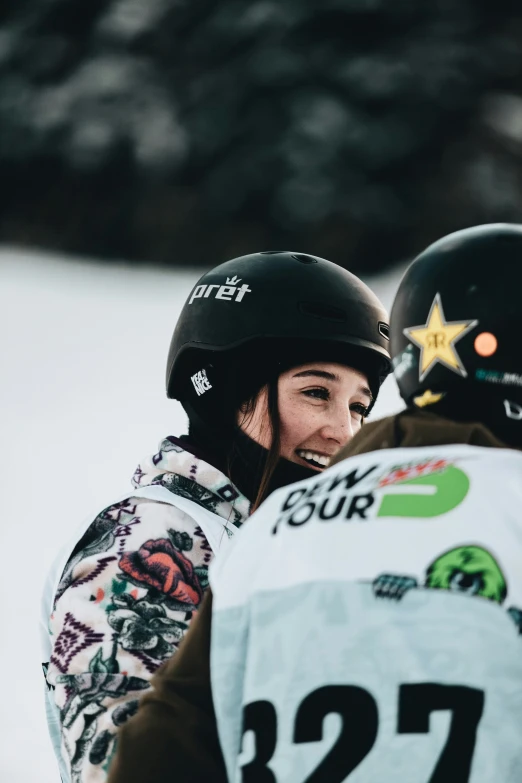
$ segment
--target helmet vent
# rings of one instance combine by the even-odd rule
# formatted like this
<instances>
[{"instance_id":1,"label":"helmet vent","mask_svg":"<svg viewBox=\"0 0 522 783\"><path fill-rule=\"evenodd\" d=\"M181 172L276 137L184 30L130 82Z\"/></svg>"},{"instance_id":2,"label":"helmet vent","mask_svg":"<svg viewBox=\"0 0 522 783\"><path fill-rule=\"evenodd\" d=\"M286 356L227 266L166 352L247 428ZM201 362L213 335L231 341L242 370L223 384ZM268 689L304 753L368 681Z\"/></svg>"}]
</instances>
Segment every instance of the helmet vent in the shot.
<instances>
[{"instance_id":1,"label":"helmet vent","mask_svg":"<svg viewBox=\"0 0 522 783\"><path fill-rule=\"evenodd\" d=\"M389 325L383 322L379 322L378 327L379 334L387 340L389 340Z\"/></svg>"},{"instance_id":2,"label":"helmet vent","mask_svg":"<svg viewBox=\"0 0 522 783\"><path fill-rule=\"evenodd\" d=\"M317 259L312 256L311 256L304 254L292 254L292 258L302 263L306 264L310 264L317 263Z\"/></svg>"},{"instance_id":3,"label":"helmet vent","mask_svg":"<svg viewBox=\"0 0 522 783\"><path fill-rule=\"evenodd\" d=\"M346 313L342 309L328 305L318 303L300 302L298 306L299 309L302 314L325 320L340 322L343 322L347 320Z\"/></svg>"},{"instance_id":4,"label":"helmet vent","mask_svg":"<svg viewBox=\"0 0 522 783\"><path fill-rule=\"evenodd\" d=\"M267 255L280 254L286 252L284 251L260 251L260 254L263 255Z\"/></svg>"}]
</instances>

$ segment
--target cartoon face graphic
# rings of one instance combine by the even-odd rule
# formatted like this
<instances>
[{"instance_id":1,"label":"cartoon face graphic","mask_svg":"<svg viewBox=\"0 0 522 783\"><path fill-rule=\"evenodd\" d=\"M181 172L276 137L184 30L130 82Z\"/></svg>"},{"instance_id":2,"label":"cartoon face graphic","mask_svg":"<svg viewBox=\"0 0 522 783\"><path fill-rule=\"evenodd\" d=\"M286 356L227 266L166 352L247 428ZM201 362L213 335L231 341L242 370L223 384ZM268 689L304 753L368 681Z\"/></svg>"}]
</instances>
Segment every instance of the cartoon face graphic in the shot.
<instances>
[{"instance_id":1,"label":"cartoon face graphic","mask_svg":"<svg viewBox=\"0 0 522 783\"><path fill-rule=\"evenodd\" d=\"M463 546L451 550L437 558L428 568L425 587L461 592L471 595L478 595L499 603L503 602L507 593L507 586L503 573L492 555L483 548L475 546Z\"/></svg>"},{"instance_id":2,"label":"cartoon face graphic","mask_svg":"<svg viewBox=\"0 0 522 783\"><path fill-rule=\"evenodd\" d=\"M401 601L412 589L427 588L464 593L470 596L479 596L499 604L503 603L507 595L507 585L505 577L495 558L484 548L473 545L457 547L448 551L439 557L427 568L425 585L418 583L417 579L410 576L387 573L381 574L372 581L373 594L379 599ZM522 610L512 605L506 612L522 637Z\"/></svg>"}]
</instances>

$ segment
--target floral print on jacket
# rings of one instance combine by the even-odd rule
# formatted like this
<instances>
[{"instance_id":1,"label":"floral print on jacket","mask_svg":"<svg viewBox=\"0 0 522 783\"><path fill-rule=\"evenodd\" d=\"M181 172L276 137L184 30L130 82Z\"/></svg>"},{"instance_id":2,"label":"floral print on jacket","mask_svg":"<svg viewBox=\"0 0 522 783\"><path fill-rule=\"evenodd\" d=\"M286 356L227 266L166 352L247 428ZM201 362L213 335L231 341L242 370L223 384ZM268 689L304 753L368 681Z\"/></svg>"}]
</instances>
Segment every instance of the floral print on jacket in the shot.
<instances>
[{"instance_id":1,"label":"floral print on jacket","mask_svg":"<svg viewBox=\"0 0 522 783\"><path fill-rule=\"evenodd\" d=\"M118 727L136 711L139 696L149 687L149 680L160 664L173 654L186 631L208 585L207 573L212 551L203 532L194 519L174 506L143 498L134 498L130 497L103 510L90 525L73 550L59 584L49 625L53 653L45 668L48 688L52 690L59 711L63 753L68 760L71 783L103 783L115 749L115 734ZM239 528L249 513L249 501L235 488L224 474L186 450L182 439L167 438L160 445L159 452L139 465L132 479L135 488L159 483L174 493L194 501Z\"/></svg>"}]
</instances>

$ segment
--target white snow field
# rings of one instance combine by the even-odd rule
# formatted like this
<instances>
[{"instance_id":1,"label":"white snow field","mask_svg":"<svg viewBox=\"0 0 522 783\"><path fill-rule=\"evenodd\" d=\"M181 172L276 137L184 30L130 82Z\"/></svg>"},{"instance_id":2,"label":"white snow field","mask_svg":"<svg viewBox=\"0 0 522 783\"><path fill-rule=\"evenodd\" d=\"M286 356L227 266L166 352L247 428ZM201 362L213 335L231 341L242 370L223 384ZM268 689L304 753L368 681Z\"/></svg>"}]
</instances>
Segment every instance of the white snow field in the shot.
<instances>
[{"instance_id":1,"label":"white snow field","mask_svg":"<svg viewBox=\"0 0 522 783\"><path fill-rule=\"evenodd\" d=\"M43 682L38 630L40 595L46 571L62 543L89 514L93 515L130 488L130 478L139 459L154 450L165 435L185 432L185 414L178 404L165 398L164 369L171 333L184 300L202 271L170 271L83 261L5 247L0 250L0 394L1 436L0 465L2 480L0 540L2 560L0 588L3 602L0 656L2 695L0 726L0 780L11 783L60 783L47 732L43 704ZM388 308L403 269L368 281ZM373 417L396 411L402 406L393 380L386 381Z\"/></svg>"}]
</instances>

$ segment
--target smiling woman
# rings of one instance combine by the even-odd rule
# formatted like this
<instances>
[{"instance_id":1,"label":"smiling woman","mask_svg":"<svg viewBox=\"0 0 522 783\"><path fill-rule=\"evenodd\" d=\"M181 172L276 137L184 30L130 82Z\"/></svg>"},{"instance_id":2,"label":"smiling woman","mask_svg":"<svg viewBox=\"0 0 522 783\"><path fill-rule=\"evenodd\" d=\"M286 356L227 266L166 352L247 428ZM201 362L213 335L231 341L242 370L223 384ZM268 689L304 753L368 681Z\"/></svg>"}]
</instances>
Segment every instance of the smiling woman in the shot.
<instances>
[{"instance_id":1,"label":"smiling woman","mask_svg":"<svg viewBox=\"0 0 522 783\"><path fill-rule=\"evenodd\" d=\"M237 420L240 433L248 437L238 439L238 446L242 445L243 454L253 451L253 443L265 450L267 457L262 463L263 471L256 484L257 492L252 507L254 511L275 488L310 476L328 466L332 456L359 431L375 400L380 383L375 374L375 368L365 355L352 348L346 354L329 345L312 342L303 348L294 344L285 359L274 359L276 370L269 377L269 382L238 409ZM302 361L305 355L308 359L336 354L343 361ZM280 347L275 353L276 358L286 349ZM349 354L351 363L365 371L346 364ZM368 379L372 378L373 393Z\"/></svg>"},{"instance_id":2,"label":"smiling woman","mask_svg":"<svg viewBox=\"0 0 522 783\"><path fill-rule=\"evenodd\" d=\"M189 295L175 328L167 362L167 396L181 402L188 416L188 434L164 438L158 451L137 466L128 496L105 509L77 534L50 576L44 604L44 667L48 689L48 716L64 783L98 783L105 778L115 747L115 731L137 707L137 699L158 667L176 652L208 585L207 570L215 552L226 544L258 504L275 489L322 471L332 455L358 432L390 368L387 340L387 315L378 299L356 276L322 258L286 252L268 252L233 259L203 275Z\"/></svg>"},{"instance_id":3,"label":"smiling woman","mask_svg":"<svg viewBox=\"0 0 522 783\"><path fill-rule=\"evenodd\" d=\"M308 466L320 471L329 465L330 458L358 432L373 400L366 376L354 369L340 364L318 361L287 370L280 375L277 382L279 421L279 455L289 461ZM240 411L239 423L245 433L267 449L271 446L271 429L266 427L268 412L268 388L264 387L256 399L254 408L250 415Z\"/></svg>"}]
</instances>

